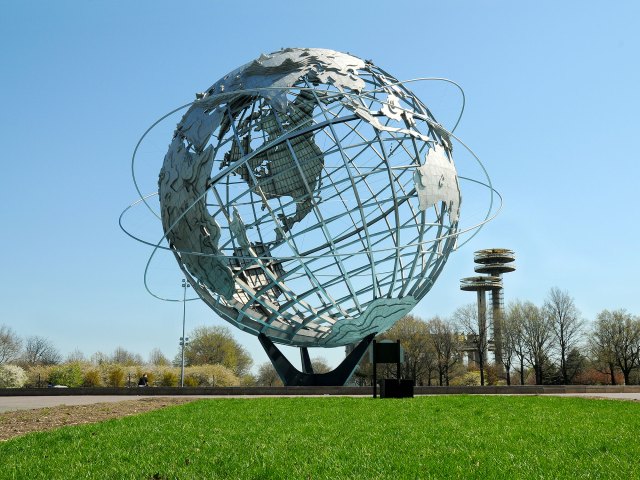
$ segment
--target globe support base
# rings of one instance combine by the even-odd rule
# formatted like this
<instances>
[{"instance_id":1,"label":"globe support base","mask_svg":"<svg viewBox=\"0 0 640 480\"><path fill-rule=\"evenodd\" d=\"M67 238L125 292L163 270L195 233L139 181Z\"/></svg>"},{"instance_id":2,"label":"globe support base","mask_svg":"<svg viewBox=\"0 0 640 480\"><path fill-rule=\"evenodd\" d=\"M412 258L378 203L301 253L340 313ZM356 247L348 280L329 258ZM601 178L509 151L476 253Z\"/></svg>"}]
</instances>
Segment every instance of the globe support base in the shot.
<instances>
[{"instance_id":1,"label":"globe support base","mask_svg":"<svg viewBox=\"0 0 640 480\"><path fill-rule=\"evenodd\" d=\"M375 335L371 334L364 338L360 342L349 354L336 369L326 373L313 373L311 366L310 358L306 347L301 347L301 354L303 369L303 373L294 367L271 340L265 335L261 333L258 338L275 369L285 386L344 386L347 381L351 378L358 364L366 352Z\"/></svg>"}]
</instances>

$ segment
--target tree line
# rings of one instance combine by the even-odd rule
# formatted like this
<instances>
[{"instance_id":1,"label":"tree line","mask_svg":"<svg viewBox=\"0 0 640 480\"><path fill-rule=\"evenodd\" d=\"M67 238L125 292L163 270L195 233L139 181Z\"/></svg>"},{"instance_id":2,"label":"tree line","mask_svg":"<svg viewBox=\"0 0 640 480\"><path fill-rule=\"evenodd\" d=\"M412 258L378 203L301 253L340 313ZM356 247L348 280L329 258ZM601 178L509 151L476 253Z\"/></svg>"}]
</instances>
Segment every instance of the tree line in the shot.
<instances>
[{"instance_id":1,"label":"tree line","mask_svg":"<svg viewBox=\"0 0 640 480\"><path fill-rule=\"evenodd\" d=\"M153 349L146 360L139 354L118 346L111 353L97 352L87 356L79 350L75 350L64 357L50 340L41 336L29 336L23 339L6 325L0 325L0 387L36 387L62 385L73 387L85 387L108 386L118 387L136 385L139 377L146 373L152 386L178 386L180 377L181 351L171 360L158 348ZM191 332L191 341L185 346L185 386L234 386L256 383L251 371L253 362L248 352L236 341L227 327L200 327Z\"/></svg>"},{"instance_id":2,"label":"tree line","mask_svg":"<svg viewBox=\"0 0 640 480\"><path fill-rule=\"evenodd\" d=\"M581 315L569 293L554 286L541 306L528 301L515 300L509 304L502 315L485 324L479 321L477 306L472 303L458 308L450 318L435 317L425 320L409 314L378 339L401 340L404 351L402 377L416 380L416 385L487 384L632 384L640 384L640 318L623 309L599 312L593 322L587 322ZM359 383L367 385L371 367L366 359L361 364L356 378ZM498 321L501 337L498 342L494 335ZM387 368L385 373L394 377L394 368Z\"/></svg>"},{"instance_id":3,"label":"tree line","mask_svg":"<svg viewBox=\"0 0 640 480\"><path fill-rule=\"evenodd\" d=\"M64 357L50 340L41 336L32 336L22 339L8 326L0 324L0 388L11 387L38 387L60 385L71 387L113 387L136 386L139 378L146 372L150 386L178 386L180 381L182 358L180 349L171 361L158 347L153 349L146 360L139 354L118 346L111 353L97 352L87 356L79 350L74 350ZM228 327L212 326L195 328L190 334L184 350L185 362L184 382L186 386L272 386L283 385L269 361L259 365L254 374L252 370L253 360L250 354L234 337ZM329 371L330 367L323 358L313 359L314 370L319 373Z\"/></svg>"},{"instance_id":4,"label":"tree line","mask_svg":"<svg viewBox=\"0 0 640 480\"><path fill-rule=\"evenodd\" d=\"M569 293L554 287L549 292L542 305L516 300L508 304L503 315L484 324L479 322L476 304L463 305L448 318L435 316L427 320L408 314L382 335L377 340L400 340L404 350L404 361L401 367L401 377L414 379L417 385L552 384L640 384L640 318L622 309L601 311L591 323L583 318ZM97 352L87 357L79 349L63 356L50 340L41 336L20 337L8 326L0 324L0 386L39 386L43 383L61 383L70 386L123 386L144 372L151 375L153 385L177 385L182 357L179 350L171 361L159 348L153 349L146 360L139 354L118 346L112 353ZM185 345L186 385L282 385L270 362L265 362L252 371L253 361L248 351L237 342L228 327L197 327L189 335L190 341ZM355 373L354 382L363 385L370 384L372 370L366 354ZM319 358L313 360L314 371L321 373L330 370L326 360ZM395 367L381 366L380 375L395 376ZM495 339L496 323L501 334L499 339Z\"/></svg>"}]
</instances>

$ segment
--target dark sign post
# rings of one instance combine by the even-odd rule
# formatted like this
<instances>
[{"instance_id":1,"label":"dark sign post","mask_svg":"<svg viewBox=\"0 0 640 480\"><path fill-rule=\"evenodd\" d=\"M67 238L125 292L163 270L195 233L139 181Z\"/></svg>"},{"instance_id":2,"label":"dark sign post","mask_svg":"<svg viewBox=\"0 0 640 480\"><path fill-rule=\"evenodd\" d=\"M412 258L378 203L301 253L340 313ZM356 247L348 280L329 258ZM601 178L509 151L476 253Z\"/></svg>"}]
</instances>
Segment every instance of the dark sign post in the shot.
<instances>
[{"instance_id":1,"label":"dark sign post","mask_svg":"<svg viewBox=\"0 0 640 480\"><path fill-rule=\"evenodd\" d=\"M396 363L397 367L397 379L400 380L401 370L401 359L402 355L400 343L399 339L396 343L386 342L378 342L373 339L372 348L373 380L373 398L377 398L377 363Z\"/></svg>"}]
</instances>

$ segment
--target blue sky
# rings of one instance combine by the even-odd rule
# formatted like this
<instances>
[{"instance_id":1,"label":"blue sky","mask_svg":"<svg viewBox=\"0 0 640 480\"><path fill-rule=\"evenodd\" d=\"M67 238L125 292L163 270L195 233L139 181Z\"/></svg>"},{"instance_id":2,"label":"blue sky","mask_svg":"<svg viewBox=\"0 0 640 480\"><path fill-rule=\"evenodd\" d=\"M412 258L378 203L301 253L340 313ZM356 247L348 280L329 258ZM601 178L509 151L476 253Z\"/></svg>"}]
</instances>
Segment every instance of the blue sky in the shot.
<instances>
[{"instance_id":1,"label":"blue sky","mask_svg":"<svg viewBox=\"0 0 640 480\"><path fill-rule=\"evenodd\" d=\"M638 235L640 158L636 143L640 112L639 7L637 2L554 1L348 2L173 2L157 1L2 2L0 21L2 180L0 206L2 267L0 271L0 324L7 324L23 336L35 334L48 336L64 354L78 348L87 355L121 346L145 356L156 346L171 357L177 352L182 310L181 304L161 302L146 294L141 279L149 250L126 237L118 228L118 214L137 197L130 176L130 155L140 135L160 115L188 101L232 69L260 55L289 46L332 48L372 60L398 78L447 77L462 85L468 98L465 114L456 133L479 154L505 201L501 214L450 259L436 285L413 312L420 316L445 315L474 299L458 289L459 278L472 274L473 250L500 246L516 250L518 271L505 278L505 296L541 303L553 285L568 290L588 321L603 309L625 308L640 315ZM152 191L175 121L153 132L141 155L140 172L144 191ZM152 277L162 291L180 297L180 270L170 262L159 262ZM187 326L226 324L198 302L187 303ZM459 99L454 90L441 89L433 97L445 122L457 112ZM254 337L236 330L236 336L260 363L266 359ZM133 226L156 237L157 226L140 216L133 216ZM335 362L343 352L313 352ZM463 204L463 211L474 211L478 206Z\"/></svg>"}]
</instances>

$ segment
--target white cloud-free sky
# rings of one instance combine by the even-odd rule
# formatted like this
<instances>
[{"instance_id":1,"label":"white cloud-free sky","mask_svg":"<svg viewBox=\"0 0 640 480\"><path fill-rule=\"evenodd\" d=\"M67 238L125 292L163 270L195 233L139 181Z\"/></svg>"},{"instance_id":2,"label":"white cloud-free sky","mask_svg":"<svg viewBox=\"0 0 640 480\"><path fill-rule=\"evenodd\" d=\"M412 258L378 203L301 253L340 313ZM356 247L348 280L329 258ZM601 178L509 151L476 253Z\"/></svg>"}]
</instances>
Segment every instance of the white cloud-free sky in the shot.
<instances>
[{"instance_id":1,"label":"white cloud-free sky","mask_svg":"<svg viewBox=\"0 0 640 480\"><path fill-rule=\"evenodd\" d=\"M78 348L87 355L121 346L146 356L156 346L173 358L181 331L182 305L157 301L145 292L141 278L150 249L127 238L118 227L118 215L137 197L130 176L130 156L139 137L153 121L176 106L186 103L232 69L264 53L290 46L331 48L371 60L398 78L447 77L462 85L467 96L466 112L456 132L479 155L504 199L503 212L468 244L452 255L436 285L413 312L420 316L446 315L474 298L458 289L459 278L473 274L473 250L500 246L516 250L518 270L505 278L505 296L541 303L553 285L569 291L587 320L603 309L624 308L640 314L638 237L640 156L637 150L640 72L640 6L637 2L553 1L524 2L496 1L294 2L132 1L3 1L0 19L0 115L2 183L0 190L0 324L7 324L23 336L35 334L49 337L64 354ZM141 153L140 175L143 191L153 191L175 120L153 132ZM181 297L181 273L171 262L161 263L153 272L153 279L166 294ZM444 125L457 115L460 98L453 89L430 90ZM187 303L187 327L226 324L197 301ZM233 330L258 363L267 360L254 336ZM157 224L136 216L132 227L157 237ZM311 352L336 363L343 351ZM480 211L480 207L463 203L462 213Z\"/></svg>"}]
</instances>

